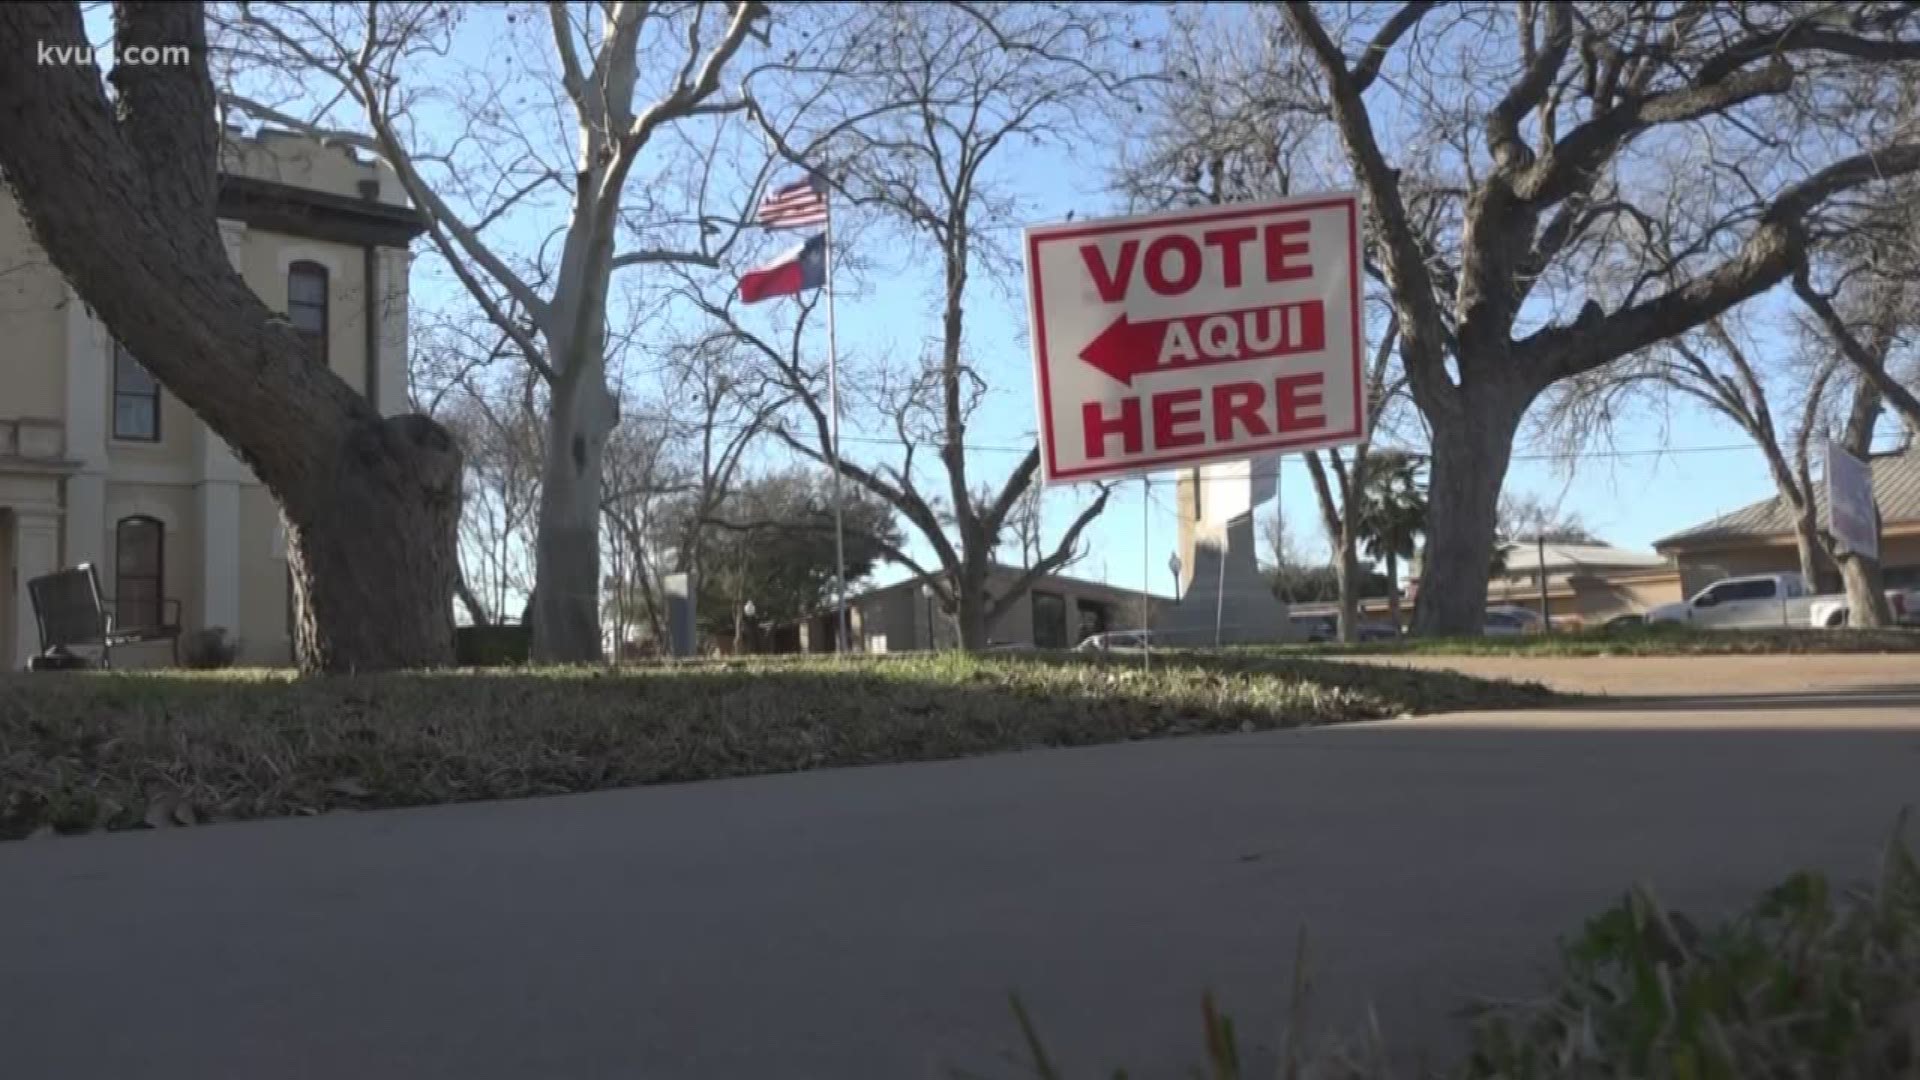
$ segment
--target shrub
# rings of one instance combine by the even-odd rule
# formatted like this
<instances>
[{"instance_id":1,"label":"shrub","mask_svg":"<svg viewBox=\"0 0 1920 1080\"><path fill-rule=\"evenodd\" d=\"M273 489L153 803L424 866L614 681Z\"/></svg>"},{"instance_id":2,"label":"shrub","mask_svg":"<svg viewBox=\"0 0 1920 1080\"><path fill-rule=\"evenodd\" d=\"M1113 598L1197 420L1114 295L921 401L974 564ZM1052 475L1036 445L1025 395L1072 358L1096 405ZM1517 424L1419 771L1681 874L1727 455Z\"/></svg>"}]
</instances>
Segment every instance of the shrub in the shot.
<instances>
[{"instance_id":1,"label":"shrub","mask_svg":"<svg viewBox=\"0 0 1920 1080\"><path fill-rule=\"evenodd\" d=\"M217 670L229 668L235 663L239 650L239 641L223 628L205 628L185 634L182 639L181 657L183 666L191 670Z\"/></svg>"},{"instance_id":2,"label":"shrub","mask_svg":"<svg viewBox=\"0 0 1920 1080\"><path fill-rule=\"evenodd\" d=\"M456 663L464 667L501 667L527 664L530 660L531 634L530 625L503 625L465 626L457 628L455 634Z\"/></svg>"}]
</instances>

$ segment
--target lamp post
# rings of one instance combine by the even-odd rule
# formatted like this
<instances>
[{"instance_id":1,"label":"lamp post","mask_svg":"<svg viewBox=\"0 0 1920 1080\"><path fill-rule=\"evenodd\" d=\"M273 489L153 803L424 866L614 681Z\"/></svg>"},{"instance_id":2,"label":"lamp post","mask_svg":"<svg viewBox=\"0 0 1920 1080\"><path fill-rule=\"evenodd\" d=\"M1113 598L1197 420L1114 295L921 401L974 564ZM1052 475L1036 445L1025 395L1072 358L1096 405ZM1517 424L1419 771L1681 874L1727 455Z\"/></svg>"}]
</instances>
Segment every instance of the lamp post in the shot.
<instances>
[{"instance_id":1,"label":"lamp post","mask_svg":"<svg viewBox=\"0 0 1920 1080\"><path fill-rule=\"evenodd\" d=\"M930 583L923 582L920 588L925 612L927 631L927 647L929 651L933 651L937 648L936 635L936 628L934 618L934 591Z\"/></svg>"},{"instance_id":2,"label":"lamp post","mask_svg":"<svg viewBox=\"0 0 1920 1080\"><path fill-rule=\"evenodd\" d=\"M752 600L748 598L743 605L742 611L747 621L745 629L750 640L756 637L754 619L756 615L756 606ZM735 647L738 648L738 642Z\"/></svg>"},{"instance_id":3,"label":"lamp post","mask_svg":"<svg viewBox=\"0 0 1920 1080\"><path fill-rule=\"evenodd\" d=\"M1176 603L1180 601L1180 576L1183 564L1177 552L1170 554L1167 566L1173 579L1173 592Z\"/></svg>"}]
</instances>

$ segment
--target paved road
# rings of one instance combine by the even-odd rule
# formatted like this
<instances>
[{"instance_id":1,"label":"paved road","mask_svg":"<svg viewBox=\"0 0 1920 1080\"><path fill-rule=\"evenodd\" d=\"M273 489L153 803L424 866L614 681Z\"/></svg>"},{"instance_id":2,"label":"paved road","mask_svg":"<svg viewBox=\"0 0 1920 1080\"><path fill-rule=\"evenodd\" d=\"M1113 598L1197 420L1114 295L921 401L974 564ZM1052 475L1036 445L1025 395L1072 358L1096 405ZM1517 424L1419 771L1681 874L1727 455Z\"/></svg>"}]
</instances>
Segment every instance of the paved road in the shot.
<instances>
[{"instance_id":1,"label":"paved road","mask_svg":"<svg viewBox=\"0 0 1920 1080\"><path fill-rule=\"evenodd\" d=\"M1471 994L1520 995L1534 988L1551 940L1639 878L1696 911L1724 910L1798 865L1865 875L1903 800L1920 800L1920 711L1904 704L1801 703L1748 712L1607 710L1455 717L733 781L552 799L0 845L0 1060L12 1078L502 1077L787 1078L1028 1076L996 1056L1016 1042L1004 995L1017 986L1077 1076L1124 1064L1155 1077L1195 1058L1199 993L1212 987L1255 1035L1279 1019L1297 930L1307 927L1325 1021L1353 1020L1371 999L1386 1030L1414 1045L1449 1047L1447 1012Z\"/></svg>"}]
</instances>

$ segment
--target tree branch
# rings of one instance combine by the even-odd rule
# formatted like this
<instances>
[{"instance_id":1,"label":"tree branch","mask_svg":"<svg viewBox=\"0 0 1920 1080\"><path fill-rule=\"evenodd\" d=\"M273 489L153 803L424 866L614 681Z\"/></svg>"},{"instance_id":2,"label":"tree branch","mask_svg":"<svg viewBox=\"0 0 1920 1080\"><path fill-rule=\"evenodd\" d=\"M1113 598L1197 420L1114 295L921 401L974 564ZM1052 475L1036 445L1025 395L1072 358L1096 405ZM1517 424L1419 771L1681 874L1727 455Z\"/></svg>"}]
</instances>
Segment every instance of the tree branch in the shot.
<instances>
[{"instance_id":1,"label":"tree branch","mask_svg":"<svg viewBox=\"0 0 1920 1080\"><path fill-rule=\"evenodd\" d=\"M986 621L989 626L1003 616L1019 599L1030 591L1035 581L1067 565L1080 556L1077 550L1079 537L1088 525L1103 513L1112 491L1112 485L1100 484L1098 497L1076 517L1052 552L1027 569L1003 595L997 598L990 607Z\"/></svg>"},{"instance_id":2,"label":"tree branch","mask_svg":"<svg viewBox=\"0 0 1920 1080\"><path fill-rule=\"evenodd\" d=\"M1533 55L1520 78L1507 92L1489 115L1486 126L1489 149L1496 163L1504 169L1515 169L1530 163L1533 153L1520 138L1519 128L1522 118L1544 99L1567 56L1572 42L1572 15L1569 3L1545 3L1547 26L1545 46ZM1530 31L1530 27L1521 27L1523 34Z\"/></svg>"},{"instance_id":3,"label":"tree branch","mask_svg":"<svg viewBox=\"0 0 1920 1080\"><path fill-rule=\"evenodd\" d=\"M1410 223L1400 189L1399 174L1385 160L1360 91L1347 70L1344 55L1331 40L1309 4L1295 0L1284 7L1286 15L1321 67L1338 130L1355 174L1361 184L1386 257L1384 271L1402 319L1403 363L1439 400L1445 380L1440 371L1444 327L1422 247Z\"/></svg>"},{"instance_id":4,"label":"tree branch","mask_svg":"<svg viewBox=\"0 0 1920 1080\"><path fill-rule=\"evenodd\" d=\"M1362 92L1369 88L1377 77L1386 57L1401 37L1416 26L1418 22L1436 6L1434 0L1411 0L1394 13L1375 35L1352 70L1350 77L1356 90Z\"/></svg>"},{"instance_id":5,"label":"tree branch","mask_svg":"<svg viewBox=\"0 0 1920 1080\"><path fill-rule=\"evenodd\" d=\"M1804 263L1793 271L1792 281L1795 294L1814 315L1839 348L1840 352L1879 392L1900 414L1910 430L1920 423L1920 400L1887 371L1884 361L1875 358L1841 317L1829 298L1814 288Z\"/></svg>"},{"instance_id":6,"label":"tree branch","mask_svg":"<svg viewBox=\"0 0 1920 1080\"><path fill-rule=\"evenodd\" d=\"M1549 326L1515 344L1516 359L1535 370L1536 378L1548 382L1592 369L1704 322L1786 279L1804 258L1804 219L1827 198L1855 187L1920 170L1920 142L1898 144L1836 162L1783 192L1761 215L1759 226L1735 254L1709 272L1682 283L1660 295L1605 315L1592 301L1571 326Z\"/></svg>"}]
</instances>

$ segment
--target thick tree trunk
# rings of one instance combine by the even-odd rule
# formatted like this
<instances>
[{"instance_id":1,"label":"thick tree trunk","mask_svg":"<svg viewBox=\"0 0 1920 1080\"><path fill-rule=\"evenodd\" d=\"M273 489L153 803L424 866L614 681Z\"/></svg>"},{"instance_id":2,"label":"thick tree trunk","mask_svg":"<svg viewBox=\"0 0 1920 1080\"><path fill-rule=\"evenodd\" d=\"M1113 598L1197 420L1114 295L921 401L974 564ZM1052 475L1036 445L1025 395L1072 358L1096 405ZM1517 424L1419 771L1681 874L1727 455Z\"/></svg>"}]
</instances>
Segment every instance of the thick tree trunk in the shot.
<instances>
[{"instance_id":1,"label":"thick tree trunk","mask_svg":"<svg viewBox=\"0 0 1920 1080\"><path fill-rule=\"evenodd\" d=\"M295 587L297 652L308 669L336 672L385 670L450 660L453 635L453 597L459 578L456 549L460 502L460 459L447 432L422 415L368 423L347 442L337 470L319 472L320 485L283 496L288 526L288 556ZM343 523L384 522L381 529L342 527ZM439 494L421 498L423 489Z\"/></svg>"},{"instance_id":2,"label":"thick tree trunk","mask_svg":"<svg viewBox=\"0 0 1920 1080\"><path fill-rule=\"evenodd\" d=\"M1878 560L1856 555L1843 555L1838 560L1848 602L1848 625L1856 627L1885 627L1893 625L1893 616L1885 593L1882 572Z\"/></svg>"},{"instance_id":3,"label":"thick tree trunk","mask_svg":"<svg viewBox=\"0 0 1920 1080\"><path fill-rule=\"evenodd\" d=\"M278 500L288 526L299 664L307 671L358 671L451 664L460 456L445 430L423 416L382 419L358 393L314 358L284 320L270 312L231 265L214 216L219 140L200 4L139 4L115 8L118 46L188 46L189 64L115 67L116 100L109 104L93 65L34 65L38 44L85 47L86 36L76 4L17 4L0 7L0 163L40 246L121 343L247 462Z\"/></svg>"},{"instance_id":4,"label":"thick tree trunk","mask_svg":"<svg viewBox=\"0 0 1920 1080\"><path fill-rule=\"evenodd\" d=\"M542 482L539 534L536 543L536 581L533 640L533 659L543 663L596 663L602 658L599 524L604 450L617 420L617 405L606 389L597 364L586 370L574 369L573 376L554 389L547 431L547 449Z\"/></svg>"},{"instance_id":5,"label":"thick tree trunk","mask_svg":"<svg viewBox=\"0 0 1920 1080\"><path fill-rule=\"evenodd\" d=\"M1498 513L1498 500L1511 459L1512 445L1529 397L1514 387L1495 385L1471 394L1463 387L1459 410L1426 409L1432 429L1432 455L1425 553L1418 588L1415 628L1420 634L1478 636L1484 629L1488 584Z\"/></svg>"},{"instance_id":6,"label":"thick tree trunk","mask_svg":"<svg viewBox=\"0 0 1920 1080\"><path fill-rule=\"evenodd\" d=\"M977 652L986 648L989 642L988 612L990 601L985 594L986 576L983 568L963 567L956 598L954 619L961 649L968 652Z\"/></svg>"}]
</instances>

